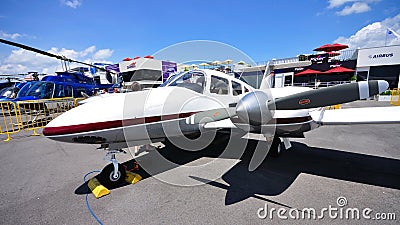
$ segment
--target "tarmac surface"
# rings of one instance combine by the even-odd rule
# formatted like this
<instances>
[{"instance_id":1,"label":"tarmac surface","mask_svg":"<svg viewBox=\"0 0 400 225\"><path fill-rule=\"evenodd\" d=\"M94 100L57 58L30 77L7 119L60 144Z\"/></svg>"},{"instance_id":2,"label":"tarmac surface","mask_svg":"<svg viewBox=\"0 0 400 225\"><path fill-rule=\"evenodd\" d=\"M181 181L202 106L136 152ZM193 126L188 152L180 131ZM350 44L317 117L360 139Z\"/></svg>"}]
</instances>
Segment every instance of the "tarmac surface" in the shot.
<instances>
[{"instance_id":1,"label":"tarmac surface","mask_svg":"<svg viewBox=\"0 0 400 225\"><path fill-rule=\"evenodd\" d=\"M91 209L104 224L263 224L267 223L280 224L379 224L399 224L400 217L400 125L383 125L325 126L307 133L305 139L291 139L293 148L285 151L277 158L268 158L253 173L247 170L256 142L250 142L243 156L238 160L229 157L217 158L225 148L226 142L215 143L206 149L198 152L187 152L168 144L159 151L163 156L183 166L166 166L160 165L155 177L148 175L144 170L135 171L145 178L134 185L125 185L111 190L111 194L98 199L89 193L88 198ZM96 149L98 145L86 145L55 142L42 136L38 137L29 136L29 131L13 135L13 140L7 143L0 142L0 224L98 224L87 208L85 200L87 191L83 178L85 174L94 170L100 170L107 164L103 159L105 152ZM341 107L387 106L387 104L373 101L358 101ZM151 151L136 160L144 162L158 164L153 155L157 155L157 151ZM360 210L360 219L345 219L345 213L348 208ZM116 157L120 162L129 161L125 164L129 169L134 164L130 153ZM324 217L320 219L301 219L301 211L306 209L314 208L316 213L306 210L305 217ZM395 215L395 220L376 220L381 215L388 217ZM289 219L278 219L278 210ZM211 161L215 162L209 166L197 166ZM363 212L372 219L364 219ZM331 216L325 208L333 210ZM300 219L293 219L297 212ZM264 214L273 209L272 213Z\"/></svg>"}]
</instances>

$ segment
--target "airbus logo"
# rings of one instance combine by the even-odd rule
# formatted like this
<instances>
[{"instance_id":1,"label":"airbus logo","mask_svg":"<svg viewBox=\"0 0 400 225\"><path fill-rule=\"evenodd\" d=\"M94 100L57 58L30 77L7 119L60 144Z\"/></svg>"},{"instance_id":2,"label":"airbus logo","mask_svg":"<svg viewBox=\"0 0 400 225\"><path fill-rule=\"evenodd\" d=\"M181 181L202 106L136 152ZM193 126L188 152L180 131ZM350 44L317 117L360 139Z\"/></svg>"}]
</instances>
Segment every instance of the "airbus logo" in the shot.
<instances>
[{"instance_id":1,"label":"airbus logo","mask_svg":"<svg viewBox=\"0 0 400 225\"><path fill-rule=\"evenodd\" d=\"M383 54L379 54L371 55L367 56L371 59L382 58L386 58L393 57L394 54L392 53L387 53L389 54L384 53Z\"/></svg>"}]
</instances>

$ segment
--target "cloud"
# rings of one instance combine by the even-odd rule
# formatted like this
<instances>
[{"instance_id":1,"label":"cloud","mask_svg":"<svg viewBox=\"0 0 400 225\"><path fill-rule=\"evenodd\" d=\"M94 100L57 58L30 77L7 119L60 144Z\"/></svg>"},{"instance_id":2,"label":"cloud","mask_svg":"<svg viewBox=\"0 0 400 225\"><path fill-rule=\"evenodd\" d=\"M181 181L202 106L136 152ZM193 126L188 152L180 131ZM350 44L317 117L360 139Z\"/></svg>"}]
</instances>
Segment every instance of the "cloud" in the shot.
<instances>
[{"instance_id":1,"label":"cloud","mask_svg":"<svg viewBox=\"0 0 400 225\"><path fill-rule=\"evenodd\" d=\"M61 3L65 4L65 5L75 9L78 7L82 4L82 1L80 0L61 0Z\"/></svg>"},{"instance_id":2,"label":"cloud","mask_svg":"<svg viewBox=\"0 0 400 225\"><path fill-rule=\"evenodd\" d=\"M100 60L108 58L113 54L113 50L107 49L102 49L98 51L94 54L93 59L96 60Z\"/></svg>"},{"instance_id":3,"label":"cloud","mask_svg":"<svg viewBox=\"0 0 400 225\"><path fill-rule=\"evenodd\" d=\"M14 40L24 35L17 33L10 34L0 30L0 37L5 38L6 38Z\"/></svg>"},{"instance_id":4,"label":"cloud","mask_svg":"<svg viewBox=\"0 0 400 225\"><path fill-rule=\"evenodd\" d=\"M371 47L384 46L386 41L386 45L391 45L400 44L400 38L390 39L386 39L386 34L387 28L390 28L396 32L400 34L400 14L399 14L391 18L388 18L382 21L372 23L364 27L349 37L345 37L341 36L334 41L336 43L348 44L350 48L360 48Z\"/></svg>"},{"instance_id":5,"label":"cloud","mask_svg":"<svg viewBox=\"0 0 400 225\"><path fill-rule=\"evenodd\" d=\"M10 54L1 61L0 62L0 74L12 74L25 73L29 71L36 71L40 73L52 74L57 71L61 71L63 69L60 60L53 58L29 51L22 49L18 49L16 50L12 50ZM96 52L95 53L96 47L95 46L91 46L81 51L79 51L72 49L67 49L63 48L59 49L54 47L47 51L54 54L58 55L62 55L68 58L88 63L95 62L105 62L109 63L109 61L105 61L112 56L114 50L106 49L102 49ZM81 66L78 64L71 64L70 67Z\"/></svg>"},{"instance_id":6,"label":"cloud","mask_svg":"<svg viewBox=\"0 0 400 225\"><path fill-rule=\"evenodd\" d=\"M371 10L371 6L370 5L371 3L375 3L380 1L382 0L328 0L329 6L326 8L331 9L338 9L340 10L335 13L340 16L345 16L353 14L363 13ZM345 6L344 7L344 8L341 7ZM348 3L353 3L351 4Z\"/></svg>"},{"instance_id":7,"label":"cloud","mask_svg":"<svg viewBox=\"0 0 400 225\"><path fill-rule=\"evenodd\" d=\"M81 55L82 57L92 53L96 50L96 47L95 46L91 46L89 47L83 51Z\"/></svg>"},{"instance_id":8,"label":"cloud","mask_svg":"<svg viewBox=\"0 0 400 225\"><path fill-rule=\"evenodd\" d=\"M351 5L352 6L347 6L343 9L341 11L337 12L338 15L343 16L344 16L352 14L357 14L369 11L371 10L370 6L367 3L363 2L356 2Z\"/></svg>"},{"instance_id":9,"label":"cloud","mask_svg":"<svg viewBox=\"0 0 400 225\"><path fill-rule=\"evenodd\" d=\"M328 8L334 8L339 7L349 2L354 2L357 0L328 0L329 4Z\"/></svg>"}]
</instances>

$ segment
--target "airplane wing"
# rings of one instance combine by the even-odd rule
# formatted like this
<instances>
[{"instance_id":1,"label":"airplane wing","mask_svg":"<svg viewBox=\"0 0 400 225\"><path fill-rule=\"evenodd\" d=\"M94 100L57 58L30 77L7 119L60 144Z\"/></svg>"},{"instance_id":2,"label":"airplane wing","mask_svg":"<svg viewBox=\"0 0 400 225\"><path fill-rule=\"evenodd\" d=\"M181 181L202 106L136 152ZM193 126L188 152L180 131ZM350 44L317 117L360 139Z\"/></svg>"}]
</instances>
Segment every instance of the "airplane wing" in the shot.
<instances>
[{"instance_id":1,"label":"airplane wing","mask_svg":"<svg viewBox=\"0 0 400 225\"><path fill-rule=\"evenodd\" d=\"M268 123L273 117L272 110L294 110L309 109L344 103L362 99L378 94L384 91L389 87L386 81L376 80L378 81L367 81L329 87L321 89L305 91L279 98L271 102L269 96L265 93L261 91L257 91L251 92L242 97L236 104L231 104L226 108L213 109L196 113L186 119L186 124L203 124L215 122L238 116L241 121L253 125L257 126ZM314 116L315 121L320 121L320 114ZM349 113L344 113L341 117L345 117ZM226 126L231 126L231 124L222 124ZM358 115L355 115L355 120Z\"/></svg>"},{"instance_id":2,"label":"airplane wing","mask_svg":"<svg viewBox=\"0 0 400 225\"><path fill-rule=\"evenodd\" d=\"M321 125L338 125L361 124L387 124L400 123L400 106L390 106L388 107L373 107L357 108L353 108L334 110L318 110L310 112L311 118L317 123Z\"/></svg>"}]
</instances>

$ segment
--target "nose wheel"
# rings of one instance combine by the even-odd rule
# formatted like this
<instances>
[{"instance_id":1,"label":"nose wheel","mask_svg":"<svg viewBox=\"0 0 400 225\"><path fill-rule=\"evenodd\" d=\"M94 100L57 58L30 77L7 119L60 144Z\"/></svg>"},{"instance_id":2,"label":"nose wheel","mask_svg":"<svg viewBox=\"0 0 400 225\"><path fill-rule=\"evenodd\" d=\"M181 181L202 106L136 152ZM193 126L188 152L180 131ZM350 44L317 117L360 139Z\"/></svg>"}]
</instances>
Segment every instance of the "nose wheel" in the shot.
<instances>
[{"instance_id":1,"label":"nose wheel","mask_svg":"<svg viewBox=\"0 0 400 225\"><path fill-rule=\"evenodd\" d=\"M110 162L112 162L105 167L104 167L100 174L98 178L101 184L108 188L112 188L116 187L124 182L125 182L126 172L125 168L120 165L117 161L115 157L116 154L121 152L122 151L109 150L106 155L105 160Z\"/></svg>"}]
</instances>

